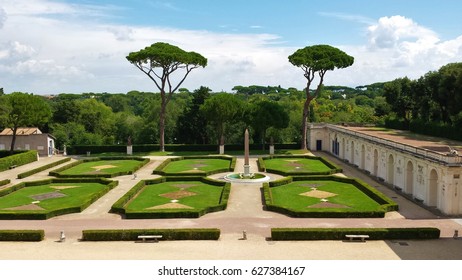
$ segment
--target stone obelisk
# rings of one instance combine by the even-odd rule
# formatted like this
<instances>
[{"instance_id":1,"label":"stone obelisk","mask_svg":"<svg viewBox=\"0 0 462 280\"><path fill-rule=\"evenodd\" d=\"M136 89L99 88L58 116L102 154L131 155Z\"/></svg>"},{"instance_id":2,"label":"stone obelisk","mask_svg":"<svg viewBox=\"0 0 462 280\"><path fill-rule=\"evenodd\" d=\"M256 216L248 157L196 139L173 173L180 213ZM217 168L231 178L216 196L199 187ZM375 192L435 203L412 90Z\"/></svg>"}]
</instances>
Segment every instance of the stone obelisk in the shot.
<instances>
[{"instance_id":1,"label":"stone obelisk","mask_svg":"<svg viewBox=\"0 0 462 280\"><path fill-rule=\"evenodd\" d=\"M249 156L249 134L248 129L245 130L244 141L244 178L248 178L250 177L250 173Z\"/></svg>"}]
</instances>

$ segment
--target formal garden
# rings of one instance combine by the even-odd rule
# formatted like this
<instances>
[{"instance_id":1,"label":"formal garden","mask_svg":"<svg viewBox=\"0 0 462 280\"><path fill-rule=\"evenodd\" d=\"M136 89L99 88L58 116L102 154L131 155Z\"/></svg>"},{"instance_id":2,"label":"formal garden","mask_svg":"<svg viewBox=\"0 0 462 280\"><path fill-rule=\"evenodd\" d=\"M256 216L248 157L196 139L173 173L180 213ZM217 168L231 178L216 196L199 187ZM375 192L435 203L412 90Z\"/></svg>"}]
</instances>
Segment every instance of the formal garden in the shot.
<instances>
[{"instance_id":1,"label":"formal garden","mask_svg":"<svg viewBox=\"0 0 462 280\"><path fill-rule=\"evenodd\" d=\"M341 168L321 157L288 154L282 155L260 156L257 161L260 173L283 175L281 179L269 181L261 185L264 210L277 212L293 218L383 218L388 211L398 211L398 204L372 187L359 180L345 177L340 174ZM121 215L122 219L155 219L198 218L208 213L226 210L231 190L231 182L220 179L210 179L212 174L233 172L236 166L236 157L223 155L211 156L183 156L172 158L167 158L153 171L153 175L162 175L153 179L140 178L133 182L133 186L112 205L110 212ZM116 186L119 182L100 177L113 177L135 173L140 168L149 162L147 158L128 156L83 158L48 173L56 177L44 180L26 182L3 188L0 192L0 219L48 219L56 216L81 212ZM270 237L276 240L299 240L344 239L346 234L364 234L373 239L426 239L439 237L439 230L434 228L379 228L375 229L353 228L328 229L290 228L272 228ZM137 240L139 236L148 234L163 236L161 240L218 240L220 235L220 229L216 228L185 229L137 229L83 230L82 240L104 241L109 240ZM44 231L2 231L2 240L24 240L39 241L44 239Z\"/></svg>"},{"instance_id":2,"label":"formal garden","mask_svg":"<svg viewBox=\"0 0 462 280\"><path fill-rule=\"evenodd\" d=\"M442 124L447 135L459 137L458 120L459 107L455 107L448 113L434 111L435 119L428 115L428 105L440 104L444 98L414 98L423 94L428 96L432 92L411 91L404 94L417 110L408 121L409 112L400 107L400 100L391 97L401 94L398 90L410 83L415 88L431 88L427 85L440 85L442 97L458 88L453 85L442 87L450 72L462 69L462 64L449 64L441 68L436 78L411 81L406 78L384 83L373 84L356 89L345 87L324 87L322 83L327 70L346 68L353 64L354 58L339 49L326 45L316 45L298 49L288 57L290 63L304 71L307 84L303 91L278 87L259 88L236 86L233 93L217 92L213 93L206 86L191 92L180 87L191 70L207 66L207 59L197 52L188 52L167 43L158 42L140 50L129 53L125 58L153 81L158 93L133 91L126 94L109 94L103 93L75 95L64 94L48 99L25 93L0 94L1 104L7 104L1 114L2 126L11 127L15 138L17 127L31 125L47 128L50 134L56 135L56 148L68 146L71 155L80 145L90 155L89 145L101 150L106 145L109 153L125 151L125 143L134 141L139 145L134 148L145 148L144 143L157 143L159 153L166 155L166 143L174 143L178 149L187 150L187 144L200 145L226 141L227 147L242 143L241 131L250 127L252 143L260 143L264 151L267 143L275 141L283 144L298 143L303 152L307 151L308 122L355 123L371 123L395 127L401 124L422 131L440 134ZM288 156L263 156L258 159L258 172L282 175L284 179L263 183L263 204L266 210L278 212L292 217L353 218L384 217L386 212L398 210L398 205L377 190L358 180L332 175L343 172L340 168L320 157L286 155ZM208 178L211 174L231 172L235 169L235 157L217 156L168 158L151 173L161 178L139 180L112 206L111 211L127 218L197 218L207 213L226 209L232 183ZM98 157L78 160L48 173L53 179L26 182L2 188L0 192L0 219L46 219L58 215L80 212L117 185L117 181L102 179L133 174L150 161L141 157ZM26 153L0 160L0 171L14 168L36 160L35 154ZM175 70L180 79L177 85L170 84L170 76ZM9 178L0 181L0 187L12 183ZM17 114L31 111L30 104L34 104L33 114ZM18 121L17 116L26 116ZM245 176L252 179L248 171ZM217 232L209 233L215 237Z\"/></svg>"}]
</instances>

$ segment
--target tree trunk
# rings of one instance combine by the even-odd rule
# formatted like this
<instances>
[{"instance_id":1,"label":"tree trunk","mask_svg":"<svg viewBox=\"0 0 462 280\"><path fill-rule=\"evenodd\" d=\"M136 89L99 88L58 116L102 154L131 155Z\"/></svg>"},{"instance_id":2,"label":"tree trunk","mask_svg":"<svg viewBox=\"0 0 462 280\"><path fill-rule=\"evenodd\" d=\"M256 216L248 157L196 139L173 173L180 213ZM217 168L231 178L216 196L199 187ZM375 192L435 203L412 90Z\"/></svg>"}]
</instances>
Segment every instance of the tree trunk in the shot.
<instances>
[{"instance_id":1,"label":"tree trunk","mask_svg":"<svg viewBox=\"0 0 462 280\"><path fill-rule=\"evenodd\" d=\"M160 112L159 121L159 138L160 152L165 152L165 128L166 108L167 104L164 100L164 98L162 98L161 108Z\"/></svg>"},{"instance_id":2,"label":"tree trunk","mask_svg":"<svg viewBox=\"0 0 462 280\"><path fill-rule=\"evenodd\" d=\"M301 149L303 150L307 150L307 135L308 123L308 119L310 111L310 104L313 98L309 97L307 97L304 104L302 120L302 126L301 131L302 135L301 144Z\"/></svg>"},{"instance_id":3,"label":"tree trunk","mask_svg":"<svg viewBox=\"0 0 462 280\"><path fill-rule=\"evenodd\" d=\"M266 134L264 130L261 134L261 138L262 150L265 151L265 142Z\"/></svg>"},{"instance_id":4,"label":"tree trunk","mask_svg":"<svg viewBox=\"0 0 462 280\"><path fill-rule=\"evenodd\" d=\"M12 130L13 134L12 132L12 139L10 149L10 154L13 154L16 140L17 127L13 127Z\"/></svg>"}]
</instances>

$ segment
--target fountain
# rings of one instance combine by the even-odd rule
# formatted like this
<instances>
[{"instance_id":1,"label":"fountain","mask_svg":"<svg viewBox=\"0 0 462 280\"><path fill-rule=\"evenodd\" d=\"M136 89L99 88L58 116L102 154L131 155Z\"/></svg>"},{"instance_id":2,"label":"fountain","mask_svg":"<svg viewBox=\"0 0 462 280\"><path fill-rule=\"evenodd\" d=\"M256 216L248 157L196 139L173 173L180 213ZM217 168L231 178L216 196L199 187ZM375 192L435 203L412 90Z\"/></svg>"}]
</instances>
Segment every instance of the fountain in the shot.
<instances>
[{"instance_id":1,"label":"fountain","mask_svg":"<svg viewBox=\"0 0 462 280\"><path fill-rule=\"evenodd\" d=\"M251 173L250 171L249 156L249 134L248 129L246 129L244 135L244 172L242 173L232 173L225 176L225 180L236 182L248 183L259 182L264 182L269 180L269 177L263 174L259 173Z\"/></svg>"}]
</instances>

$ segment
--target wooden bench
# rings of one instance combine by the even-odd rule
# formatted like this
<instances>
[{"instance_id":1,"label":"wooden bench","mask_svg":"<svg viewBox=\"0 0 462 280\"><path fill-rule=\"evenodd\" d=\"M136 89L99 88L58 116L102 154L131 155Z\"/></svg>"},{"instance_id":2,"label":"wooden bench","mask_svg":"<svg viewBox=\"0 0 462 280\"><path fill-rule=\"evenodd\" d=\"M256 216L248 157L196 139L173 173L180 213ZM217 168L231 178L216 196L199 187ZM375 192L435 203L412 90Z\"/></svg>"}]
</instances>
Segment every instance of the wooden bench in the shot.
<instances>
[{"instance_id":1,"label":"wooden bench","mask_svg":"<svg viewBox=\"0 0 462 280\"><path fill-rule=\"evenodd\" d=\"M349 234L344 236L347 238L349 238L350 241L353 241L355 239L361 239L362 242L364 242L366 241L364 240L369 238L369 235L355 235Z\"/></svg>"},{"instance_id":2,"label":"wooden bench","mask_svg":"<svg viewBox=\"0 0 462 280\"><path fill-rule=\"evenodd\" d=\"M17 167L17 165L13 165L9 166L9 169L13 169Z\"/></svg>"},{"instance_id":3,"label":"wooden bench","mask_svg":"<svg viewBox=\"0 0 462 280\"><path fill-rule=\"evenodd\" d=\"M146 242L147 239L152 239L155 241L153 242L158 242L158 239L160 239L164 236L160 235L141 235L137 237L139 238L137 239L142 239L142 242Z\"/></svg>"}]
</instances>

